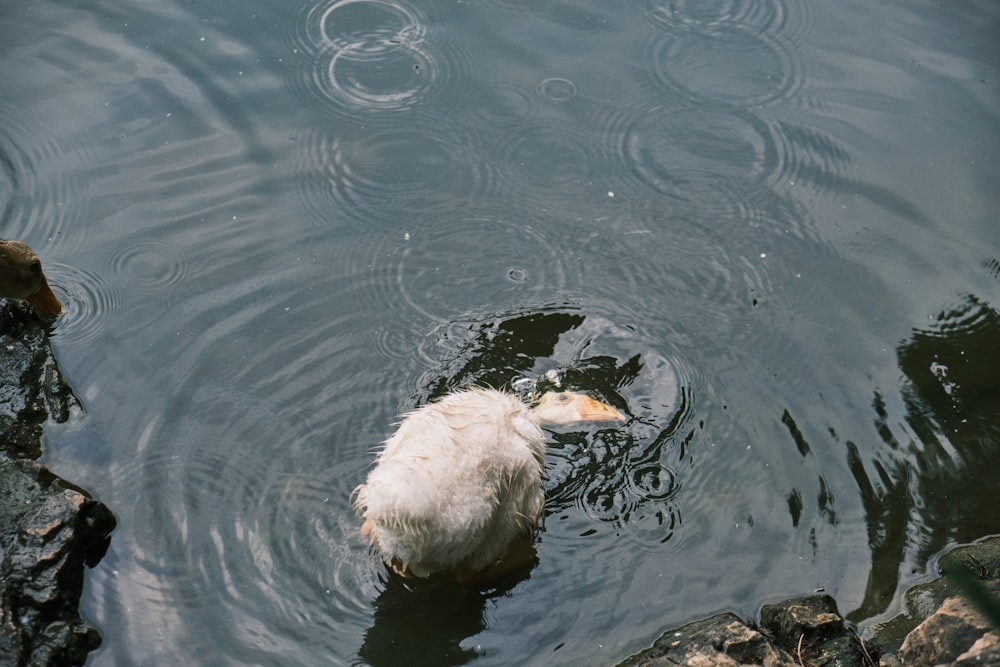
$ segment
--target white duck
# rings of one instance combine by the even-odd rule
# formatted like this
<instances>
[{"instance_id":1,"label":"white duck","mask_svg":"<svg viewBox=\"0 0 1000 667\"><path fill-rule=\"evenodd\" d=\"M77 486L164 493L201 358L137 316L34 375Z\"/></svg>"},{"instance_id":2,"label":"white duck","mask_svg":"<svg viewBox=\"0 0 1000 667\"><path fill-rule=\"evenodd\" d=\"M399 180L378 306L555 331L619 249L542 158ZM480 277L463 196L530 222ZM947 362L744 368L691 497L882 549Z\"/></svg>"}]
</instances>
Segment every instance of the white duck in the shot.
<instances>
[{"instance_id":1,"label":"white duck","mask_svg":"<svg viewBox=\"0 0 1000 667\"><path fill-rule=\"evenodd\" d=\"M0 240L0 297L9 298L24 299L40 313L49 317L54 317L62 313L62 305L51 290L42 271L39 257L26 244L9 240Z\"/></svg>"},{"instance_id":2,"label":"white duck","mask_svg":"<svg viewBox=\"0 0 1000 667\"><path fill-rule=\"evenodd\" d=\"M560 425L581 422L621 421L625 417L614 408L583 395L568 392L546 393L533 409L514 396L491 389L471 389L451 394L408 413L386 443L366 481L355 489L355 506L365 519L361 532L373 541L387 564L400 575L425 577L437 572L454 572L460 580L480 580L496 576L520 564L505 562L534 556L529 544L543 507L541 473L546 440L540 424ZM506 554L517 550L520 542L521 555Z\"/></svg>"}]
</instances>

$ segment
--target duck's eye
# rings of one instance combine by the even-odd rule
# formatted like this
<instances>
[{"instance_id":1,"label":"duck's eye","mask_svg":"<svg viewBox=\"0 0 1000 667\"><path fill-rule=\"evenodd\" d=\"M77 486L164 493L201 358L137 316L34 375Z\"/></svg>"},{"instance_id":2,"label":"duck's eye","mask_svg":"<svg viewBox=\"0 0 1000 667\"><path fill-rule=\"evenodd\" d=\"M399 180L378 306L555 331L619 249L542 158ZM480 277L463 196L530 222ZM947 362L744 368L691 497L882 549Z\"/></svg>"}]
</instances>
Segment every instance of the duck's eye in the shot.
<instances>
[{"instance_id":1,"label":"duck's eye","mask_svg":"<svg viewBox=\"0 0 1000 667\"><path fill-rule=\"evenodd\" d=\"M41 268L40 261L36 261L30 262L29 269L33 274L37 275L41 275Z\"/></svg>"},{"instance_id":2,"label":"duck's eye","mask_svg":"<svg viewBox=\"0 0 1000 667\"><path fill-rule=\"evenodd\" d=\"M562 394L558 394L557 399L561 402L565 402L569 400L569 397L564 393L560 393Z\"/></svg>"}]
</instances>

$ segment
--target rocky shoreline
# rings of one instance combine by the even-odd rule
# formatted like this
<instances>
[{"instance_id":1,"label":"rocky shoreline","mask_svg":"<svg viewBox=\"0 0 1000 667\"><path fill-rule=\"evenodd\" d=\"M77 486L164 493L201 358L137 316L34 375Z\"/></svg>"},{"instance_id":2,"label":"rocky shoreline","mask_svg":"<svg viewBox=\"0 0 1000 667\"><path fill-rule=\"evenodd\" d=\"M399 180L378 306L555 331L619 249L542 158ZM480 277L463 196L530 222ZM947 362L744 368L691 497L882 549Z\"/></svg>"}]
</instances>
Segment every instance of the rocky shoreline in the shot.
<instances>
[{"instance_id":1,"label":"rocky shoreline","mask_svg":"<svg viewBox=\"0 0 1000 667\"><path fill-rule=\"evenodd\" d=\"M1000 536L954 549L937 561L942 578L910 588L905 595L905 612L861 635L841 616L833 599L826 595L815 595L762 606L757 622L726 613L666 631L649 648L619 663L616 667L636 667L765 665L771 667L846 666L885 667L978 666L1000 665L1000 627L985 618L982 610L968 600L978 591L991 601L995 612L1000 607ZM965 577L951 576L964 571Z\"/></svg>"},{"instance_id":2,"label":"rocky shoreline","mask_svg":"<svg viewBox=\"0 0 1000 667\"><path fill-rule=\"evenodd\" d=\"M0 667L27 665L49 667L84 664L90 651L101 644L100 632L85 623L78 613L85 566L93 567L103 557L116 522L110 510L84 490L54 474L35 461L41 454L41 441L46 421L65 422L80 405L61 375L51 351L45 326L29 307L18 302L0 303L0 499Z\"/></svg>"}]
</instances>

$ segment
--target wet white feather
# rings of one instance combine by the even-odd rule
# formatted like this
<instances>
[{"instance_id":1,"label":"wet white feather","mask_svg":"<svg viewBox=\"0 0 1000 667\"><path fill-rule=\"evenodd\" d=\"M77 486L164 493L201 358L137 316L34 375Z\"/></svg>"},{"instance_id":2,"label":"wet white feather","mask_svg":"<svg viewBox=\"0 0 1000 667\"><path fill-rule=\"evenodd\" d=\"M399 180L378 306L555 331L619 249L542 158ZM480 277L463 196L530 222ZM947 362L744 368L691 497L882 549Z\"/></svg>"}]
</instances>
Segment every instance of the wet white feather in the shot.
<instances>
[{"instance_id":1,"label":"wet white feather","mask_svg":"<svg viewBox=\"0 0 1000 667\"><path fill-rule=\"evenodd\" d=\"M386 560L419 577L462 564L474 570L486 568L502 556L510 541L533 530L543 507L541 468L545 448L544 435L537 416L517 398L495 390L475 389L456 393L409 413L383 448L365 484L356 489L355 505L370 525L371 534Z\"/></svg>"}]
</instances>

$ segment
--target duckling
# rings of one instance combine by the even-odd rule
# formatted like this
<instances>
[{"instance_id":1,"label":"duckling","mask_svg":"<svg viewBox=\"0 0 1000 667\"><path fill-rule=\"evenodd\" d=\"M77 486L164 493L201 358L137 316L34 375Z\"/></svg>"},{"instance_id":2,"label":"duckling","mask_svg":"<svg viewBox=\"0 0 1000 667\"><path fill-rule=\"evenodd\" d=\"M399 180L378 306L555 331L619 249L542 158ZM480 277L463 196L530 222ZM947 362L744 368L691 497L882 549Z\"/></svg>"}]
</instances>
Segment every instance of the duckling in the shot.
<instances>
[{"instance_id":1,"label":"duckling","mask_svg":"<svg viewBox=\"0 0 1000 667\"><path fill-rule=\"evenodd\" d=\"M62 311L62 305L50 288L42 271L40 259L27 245L16 241L0 240L0 297L19 299L24 299L41 314L50 317L58 316Z\"/></svg>"},{"instance_id":2,"label":"duckling","mask_svg":"<svg viewBox=\"0 0 1000 667\"><path fill-rule=\"evenodd\" d=\"M558 425L582 422L618 422L625 418L617 409L583 395L564 391L544 394L533 409L513 395L494 390L476 388L453 393L408 413L384 446L365 483L355 488L355 509L365 518L360 532L373 542L388 566L402 576L426 577L439 572L452 572L462 581L476 581L493 578L519 565L504 562L509 553L516 562L535 556L530 543L543 508L542 465L546 441L541 425Z\"/></svg>"}]
</instances>

